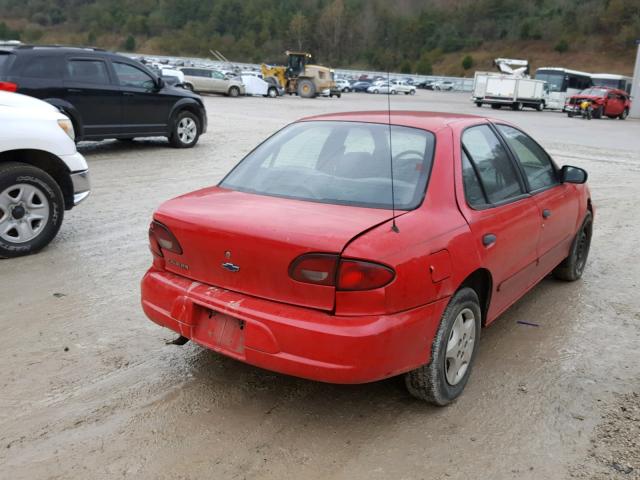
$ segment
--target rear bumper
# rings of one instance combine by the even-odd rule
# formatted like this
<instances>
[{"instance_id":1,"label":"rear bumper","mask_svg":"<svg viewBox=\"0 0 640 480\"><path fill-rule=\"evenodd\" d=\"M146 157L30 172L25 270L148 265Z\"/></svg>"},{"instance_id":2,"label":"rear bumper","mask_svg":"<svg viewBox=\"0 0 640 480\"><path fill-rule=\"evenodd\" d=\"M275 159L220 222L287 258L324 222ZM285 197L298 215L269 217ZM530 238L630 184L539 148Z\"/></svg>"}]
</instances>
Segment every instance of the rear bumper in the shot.
<instances>
[{"instance_id":1,"label":"rear bumper","mask_svg":"<svg viewBox=\"0 0 640 480\"><path fill-rule=\"evenodd\" d=\"M448 298L404 312L391 315L359 316L337 316L324 312L265 300L210 286L170 273L152 268L145 275L141 284L143 310L152 321L194 341L202 346L261 368L308 379L333 383L365 383L393 376L413 369L429 361L432 341Z\"/></svg>"}]
</instances>

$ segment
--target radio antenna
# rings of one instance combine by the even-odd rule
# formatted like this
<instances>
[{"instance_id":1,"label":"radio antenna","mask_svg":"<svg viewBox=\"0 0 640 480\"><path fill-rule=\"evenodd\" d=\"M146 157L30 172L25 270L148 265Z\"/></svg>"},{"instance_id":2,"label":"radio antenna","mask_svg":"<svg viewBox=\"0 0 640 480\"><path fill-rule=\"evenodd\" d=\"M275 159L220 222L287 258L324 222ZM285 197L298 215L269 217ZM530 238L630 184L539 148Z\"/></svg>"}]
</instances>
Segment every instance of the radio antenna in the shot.
<instances>
[{"instance_id":1,"label":"radio antenna","mask_svg":"<svg viewBox=\"0 0 640 480\"><path fill-rule=\"evenodd\" d=\"M389 144L390 166L391 191L392 209L392 225L391 230L396 233L398 233L399 229L396 223L395 206L394 176L393 161L392 138L391 110L390 107L391 87L390 78L390 73L391 72L387 71L387 100L388 126Z\"/></svg>"}]
</instances>

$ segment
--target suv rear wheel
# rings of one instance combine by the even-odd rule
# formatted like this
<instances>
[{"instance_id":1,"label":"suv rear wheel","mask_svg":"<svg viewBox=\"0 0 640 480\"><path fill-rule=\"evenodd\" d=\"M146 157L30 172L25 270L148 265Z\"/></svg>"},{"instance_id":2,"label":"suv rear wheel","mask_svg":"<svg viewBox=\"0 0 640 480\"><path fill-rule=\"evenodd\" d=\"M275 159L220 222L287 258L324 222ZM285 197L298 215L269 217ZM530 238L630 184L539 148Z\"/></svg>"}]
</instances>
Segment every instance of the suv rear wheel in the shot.
<instances>
[{"instance_id":1,"label":"suv rear wheel","mask_svg":"<svg viewBox=\"0 0 640 480\"><path fill-rule=\"evenodd\" d=\"M189 148L194 146L197 142L200 135L200 123L196 115L189 111L184 110L177 115L169 141L172 146L176 148Z\"/></svg>"},{"instance_id":2,"label":"suv rear wheel","mask_svg":"<svg viewBox=\"0 0 640 480\"><path fill-rule=\"evenodd\" d=\"M234 86L231 86L228 92L229 96L233 97L237 97L240 95L240 91L238 87Z\"/></svg>"},{"instance_id":3,"label":"suv rear wheel","mask_svg":"<svg viewBox=\"0 0 640 480\"><path fill-rule=\"evenodd\" d=\"M52 177L42 170L27 164L15 162L0 164L0 258L11 258L34 253L45 247L56 235L62 223L64 214L64 203L61 189Z\"/></svg>"}]
</instances>

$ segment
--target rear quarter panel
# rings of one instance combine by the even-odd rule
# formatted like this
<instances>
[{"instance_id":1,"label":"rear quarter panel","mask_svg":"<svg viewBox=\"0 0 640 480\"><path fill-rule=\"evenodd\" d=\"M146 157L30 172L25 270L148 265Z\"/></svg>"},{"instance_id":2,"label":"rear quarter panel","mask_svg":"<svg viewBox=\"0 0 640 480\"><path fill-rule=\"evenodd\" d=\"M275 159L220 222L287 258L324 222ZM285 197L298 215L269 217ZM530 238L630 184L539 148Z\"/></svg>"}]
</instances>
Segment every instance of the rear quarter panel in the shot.
<instances>
[{"instance_id":1,"label":"rear quarter panel","mask_svg":"<svg viewBox=\"0 0 640 480\"><path fill-rule=\"evenodd\" d=\"M396 277L387 287L361 292L336 292L336 315L392 313L409 309L451 296L466 277L479 263L468 225L457 207L454 189L454 177L451 130L446 128L436 132L436 148L432 170L424 202L415 210L400 215L396 220L399 230L398 234L391 230L391 222L387 222L359 236L348 245L343 252L343 257L371 260L391 266L396 272Z\"/></svg>"}]
</instances>

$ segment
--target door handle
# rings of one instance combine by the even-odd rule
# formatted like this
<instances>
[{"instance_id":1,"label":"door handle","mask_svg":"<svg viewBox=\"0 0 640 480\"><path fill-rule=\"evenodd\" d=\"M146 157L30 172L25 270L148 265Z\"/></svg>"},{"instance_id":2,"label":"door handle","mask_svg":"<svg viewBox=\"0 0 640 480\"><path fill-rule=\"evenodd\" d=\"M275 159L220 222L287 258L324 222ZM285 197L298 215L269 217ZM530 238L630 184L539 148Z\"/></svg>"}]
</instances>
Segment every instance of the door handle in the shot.
<instances>
[{"instance_id":1,"label":"door handle","mask_svg":"<svg viewBox=\"0 0 640 480\"><path fill-rule=\"evenodd\" d=\"M552 213L551 210L548 209L544 209L542 213L543 218L545 218L545 219L551 216Z\"/></svg>"},{"instance_id":2,"label":"door handle","mask_svg":"<svg viewBox=\"0 0 640 480\"><path fill-rule=\"evenodd\" d=\"M67 91L71 93L82 93L83 91L82 89L70 88L68 88Z\"/></svg>"},{"instance_id":3,"label":"door handle","mask_svg":"<svg viewBox=\"0 0 640 480\"><path fill-rule=\"evenodd\" d=\"M485 234L482 239L482 242L485 247L488 247L495 243L497 238L495 234L489 233L490 234Z\"/></svg>"}]
</instances>

